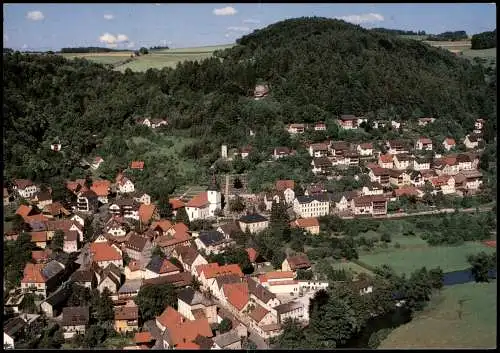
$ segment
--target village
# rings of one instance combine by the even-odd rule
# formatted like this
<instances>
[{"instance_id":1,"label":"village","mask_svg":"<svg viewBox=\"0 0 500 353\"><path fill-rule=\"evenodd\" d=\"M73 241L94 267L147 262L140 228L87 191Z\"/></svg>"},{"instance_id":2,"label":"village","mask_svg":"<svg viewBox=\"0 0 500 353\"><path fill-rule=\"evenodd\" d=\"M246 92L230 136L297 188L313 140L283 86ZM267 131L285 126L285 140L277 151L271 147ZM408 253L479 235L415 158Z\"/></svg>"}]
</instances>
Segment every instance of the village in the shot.
<instances>
[{"instance_id":1,"label":"village","mask_svg":"<svg viewBox=\"0 0 500 353\"><path fill-rule=\"evenodd\" d=\"M65 188L77 199L73 204L53 199L50 189L42 189L29 180L13 180L11 188L4 188L4 207L16 207L15 214L21 216L37 249L32 252L32 260L25 265L20 286L11 291L3 309L13 317L4 324L4 340L6 347L15 348L18 333L35 322L40 315L20 313L19 305L27 293L36 294L41 314L59 323L67 340L85 332L90 320L88 307L66 306L70 283L109 293L114 304L114 330L121 334L133 334L133 344L125 349L241 349L248 338L259 348L268 348L269 339L282 334L281 325L288 318L296 319L306 326L308 322L309 300L319 290L329 286L327 281L298 279L296 272L312 268L311 262L304 253L290 253L277 269L254 248L244 248L255 272L245 275L238 264L221 265L207 260L210 255L221 254L237 245L231 237L237 232L257 234L269 228L271 211L276 204L284 204L290 217L290 227L302 229L307 238L320 233L319 218L334 215L344 218L365 216L382 217L389 215L388 205L403 197L421 200L427 193L447 195L470 196L479 192L484 178L479 170L481 134L485 120L477 119L474 130L462 141L467 151L457 152L457 142L450 136L439 142L447 153L438 154L430 138L420 137L413 141L399 140L355 144L344 141L328 141L304 144L311 158L311 172L328 180L340 180L343 171L353 167L360 168L354 179L365 181L361 189L337 193L328 192L321 182L301 186L304 192L296 195L297 183L292 180L276 180L273 190L258 194L240 193L226 183L220 186L215 174L206 190L188 199L182 197L169 199L172 212L170 217L161 217L159 208L149 195L135 188L133 180L120 172L113 181L80 179L66 182ZM138 305L133 301L144 287L169 283L177 289L177 309L169 306L153 320L141 322ZM306 124L294 123L285 127L290 135L299 136L308 130L325 131L326 123ZM366 118L344 115L337 120L340 129L357 130L367 123ZM195 231L177 218L180 212L186 213L189 222L206 221L211 227ZM276 146L269 160L278 160L297 153L289 148ZM244 212L231 212L228 205L238 197L245 203ZM51 244L61 231L64 239L61 251L51 251ZM154 128L164 125L162 121L143 119L136 122ZM356 287L362 294L371 292L371 287L360 279ZM252 147L244 147L235 152L243 159L248 157ZM131 161L130 169L141 170L146 167L142 161ZM218 326L225 320L231 322L230 330L222 333ZM236 158L228 155L228 146L222 145L221 160ZM97 156L90 167L96 171L103 160ZM89 238L83 234L90 221L94 233ZM15 240L19 233L7 232L4 239ZM418 120L418 126L434 122L429 117ZM256 94L256 99L266 94L261 87ZM392 121L391 125L398 130L403 123ZM389 122L375 121L375 128Z\"/></svg>"}]
</instances>

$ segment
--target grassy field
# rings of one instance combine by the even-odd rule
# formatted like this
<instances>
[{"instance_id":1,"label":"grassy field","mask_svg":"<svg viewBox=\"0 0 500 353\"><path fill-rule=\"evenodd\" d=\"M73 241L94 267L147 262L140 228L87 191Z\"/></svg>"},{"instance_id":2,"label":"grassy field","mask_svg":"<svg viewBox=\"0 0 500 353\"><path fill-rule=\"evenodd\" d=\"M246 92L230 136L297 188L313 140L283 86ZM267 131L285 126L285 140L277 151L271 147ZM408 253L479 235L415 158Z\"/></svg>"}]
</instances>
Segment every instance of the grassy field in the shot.
<instances>
[{"instance_id":1,"label":"grassy field","mask_svg":"<svg viewBox=\"0 0 500 353\"><path fill-rule=\"evenodd\" d=\"M466 259L467 255L484 251L488 253L493 253L496 249L490 248L483 244L478 242L471 242L458 246L437 246L431 247L425 244L419 244L418 240L413 239L415 245L407 244L398 249L393 247L386 249L378 249L370 253L360 254L359 261L373 267L380 266L384 264L390 265L397 273L409 273L422 267L433 268L439 267L445 272L456 271L465 269L469 267Z\"/></svg>"},{"instance_id":2,"label":"grassy field","mask_svg":"<svg viewBox=\"0 0 500 353\"><path fill-rule=\"evenodd\" d=\"M201 60L211 57L215 50L220 50L232 47L234 45L230 45L212 46L193 48L174 49L156 50L147 55L138 57L133 61L116 67L116 70L123 72L128 68L134 71L145 71L150 68L163 69L161 68L168 67L175 68L178 62Z\"/></svg>"},{"instance_id":3,"label":"grassy field","mask_svg":"<svg viewBox=\"0 0 500 353\"><path fill-rule=\"evenodd\" d=\"M116 52L112 53L67 53L59 54L68 59L80 58L84 58L91 61L102 64L116 64L121 62L129 58L134 52Z\"/></svg>"},{"instance_id":4,"label":"grassy field","mask_svg":"<svg viewBox=\"0 0 500 353\"><path fill-rule=\"evenodd\" d=\"M496 344L496 309L497 295L496 282L490 283L470 283L446 287L440 294L433 298L429 306L409 323L399 327L391 333L381 344L379 348L387 349L408 348L494 348Z\"/></svg>"},{"instance_id":5,"label":"grassy field","mask_svg":"<svg viewBox=\"0 0 500 353\"><path fill-rule=\"evenodd\" d=\"M351 262L334 262L333 264L332 262L332 267L336 270L345 270L350 272L355 276L361 273L371 274L371 271L355 263Z\"/></svg>"}]
</instances>

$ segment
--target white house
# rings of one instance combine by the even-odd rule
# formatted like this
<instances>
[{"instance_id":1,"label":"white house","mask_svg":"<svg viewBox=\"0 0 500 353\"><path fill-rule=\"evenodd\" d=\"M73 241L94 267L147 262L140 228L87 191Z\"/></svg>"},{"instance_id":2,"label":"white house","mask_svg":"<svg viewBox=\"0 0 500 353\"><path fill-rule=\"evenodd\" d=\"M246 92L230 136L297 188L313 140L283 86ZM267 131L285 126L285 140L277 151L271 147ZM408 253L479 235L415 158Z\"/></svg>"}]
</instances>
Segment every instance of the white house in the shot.
<instances>
[{"instance_id":1,"label":"white house","mask_svg":"<svg viewBox=\"0 0 500 353\"><path fill-rule=\"evenodd\" d=\"M249 214L241 217L238 222L241 230L245 232L247 228L251 233L257 233L267 228L269 224L269 220L265 217L259 214L255 213L256 214Z\"/></svg>"},{"instance_id":2,"label":"white house","mask_svg":"<svg viewBox=\"0 0 500 353\"><path fill-rule=\"evenodd\" d=\"M329 214L329 200L323 195L315 195L311 196L298 196L294 199L293 206L293 210L298 216L302 218L317 217L324 216Z\"/></svg>"},{"instance_id":3,"label":"white house","mask_svg":"<svg viewBox=\"0 0 500 353\"><path fill-rule=\"evenodd\" d=\"M432 150L433 147L432 142L429 138L424 137L420 137L416 142L415 145L415 149L418 150Z\"/></svg>"},{"instance_id":4,"label":"white house","mask_svg":"<svg viewBox=\"0 0 500 353\"><path fill-rule=\"evenodd\" d=\"M425 170L429 170L430 168L431 163L430 159L424 158L417 158L413 160L413 169L418 171Z\"/></svg>"},{"instance_id":5,"label":"white house","mask_svg":"<svg viewBox=\"0 0 500 353\"><path fill-rule=\"evenodd\" d=\"M363 143L357 145L357 152L358 152L360 156L372 156L373 154L373 144L371 143Z\"/></svg>"},{"instance_id":6,"label":"white house","mask_svg":"<svg viewBox=\"0 0 500 353\"><path fill-rule=\"evenodd\" d=\"M91 168L94 170L97 170L104 161L102 157L98 156L97 157L96 156L91 164Z\"/></svg>"},{"instance_id":7,"label":"white house","mask_svg":"<svg viewBox=\"0 0 500 353\"><path fill-rule=\"evenodd\" d=\"M328 143L314 143L316 144L311 144L308 149L309 155L312 157L325 157L328 155L329 147Z\"/></svg>"},{"instance_id":8,"label":"white house","mask_svg":"<svg viewBox=\"0 0 500 353\"><path fill-rule=\"evenodd\" d=\"M412 158L410 155L402 154L398 154L393 157L394 168L400 170L408 169L413 163L412 162Z\"/></svg>"},{"instance_id":9,"label":"white house","mask_svg":"<svg viewBox=\"0 0 500 353\"><path fill-rule=\"evenodd\" d=\"M448 137L446 138L445 138L442 144L443 144L444 149L448 150L447 151L451 150L451 149L456 147L456 143L454 139L449 137Z\"/></svg>"},{"instance_id":10,"label":"white house","mask_svg":"<svg viewBox=\"0 0 500 353\"><path fill-rule=\"evenodd\" d=\"M117 191L119 193L130 193L134 192L135 189L134 185L131 180L120 173L117 177L116 179Z\"/></svg>"},{"instance_id":11,"label":"white house","mask_svg":"<svg viewBox=\"0 0 500 353\"><path fill-rule=\"evenodd\" d=\"M19 195L21 197L28 199L32 198L38 191L38 189L36 185L34 185L32 181L27 179L18 179L14 180L13 190L15 190Z\"/></svg>"},{"instance_id":12,"label":"white house","mask_svg":"<svg viewBox=\"0 0 500 353\"><path fill-rule=\"evenodd\" d=\"M468 135L467 135L464 140L464 145L465 143L466 148L471 149L477 148L479 145L480 138L476 135L472 134Z\"/></svg>"}]
</instances>

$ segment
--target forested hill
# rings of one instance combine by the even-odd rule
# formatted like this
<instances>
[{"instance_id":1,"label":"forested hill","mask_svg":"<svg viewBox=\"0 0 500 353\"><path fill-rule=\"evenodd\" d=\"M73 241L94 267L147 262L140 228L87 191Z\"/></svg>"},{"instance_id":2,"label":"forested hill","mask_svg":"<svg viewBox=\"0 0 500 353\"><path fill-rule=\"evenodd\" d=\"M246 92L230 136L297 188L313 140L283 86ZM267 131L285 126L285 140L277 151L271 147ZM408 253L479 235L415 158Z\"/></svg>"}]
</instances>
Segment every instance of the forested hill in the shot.
<instances>
[{"instance_id":1,"label":"forested hill","mask_svg":"<svg viewBox=\"0 0 500 353\"><path fill-rule=\"evenodd\" d=\"M115 160L114 169L125 168L131 159L142 155L128 155L130 138L142 132L134 124L134 117L147 116L169 118L169 128L197 140L183 152L193 158L210 155L212 164L222 142L240 146L248 141L249 127L258 132L253 144L259 151L286 144L289 138L283 131L283 122L329 120L340 114L370 114L382 118L413 118L431 115L444 122L443 129L457 135L453 130L458 124L470 129L478 116L495 117L496 101L496 80L489 84L484 83L484 69L443 50L412 40L400 39L393 35L376 33L341 21L319 18L302 18L282 21L241 38L237 46L217 54L225 59L214 58L179 64L176 69L150 70L144 73L119 73L82 59L69 61L60 56L4 54L4 93L3 108L5 177L30 178L36 181L57 177L78 177L80 158L100 154L106 160ZM256 82L269 81L271 96L259 102L250 97ZM57 140L64 144L63 153L52 153L49 145Z\"/></svg>"}]
</instances>

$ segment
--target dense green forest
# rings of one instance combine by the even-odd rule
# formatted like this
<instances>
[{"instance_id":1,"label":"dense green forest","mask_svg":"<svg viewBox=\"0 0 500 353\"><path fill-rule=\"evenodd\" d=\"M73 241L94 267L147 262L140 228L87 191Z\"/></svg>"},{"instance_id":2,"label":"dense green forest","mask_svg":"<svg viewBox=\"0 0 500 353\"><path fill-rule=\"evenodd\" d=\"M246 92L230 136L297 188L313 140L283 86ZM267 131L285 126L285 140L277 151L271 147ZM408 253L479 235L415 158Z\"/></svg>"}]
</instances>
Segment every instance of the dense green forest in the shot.
<instances>
[{"instance_id":1,"label":"dense green forest","mask_svg":"<svg viewBox=\"0 0 500 353\"><path fill-rule=\"evenodd\" d=\"M61 48L60 52L63 53L102 53L117 52L130 51L128 50L124 50L107 48L103 47L72 47L70 48Z\"/></svg>"},{"instance_id":2,"label":"dense green forest","mask_svg":"<svg viewBox=\"0 0 500 353\"><path fill-rule=\"evenodd\" d=\"M483 49L496 48L497 44L496 29L492 31L483 32L472 36L471 45L471 49Z\"/></svg>"},{"instance_id":3,"label":"dense green forest","mask_svg":"<svg viewBox=\"0 0 500 353\"><path fill-rule=\"evenodd\" d=\"M143 184L155 189L161 180L169 184L169 192L186 179L181 165L153 153L144 158L149 144L132 140L140 136L149 142L162 139L145 128L139 128L135 123L136 117L168 118L169 125L165 132L174 142L187 141L180 154L186 159L201 165L189 178L201 177L217 158L222 143L240 147L251 143L256 151L248 159L257 163L277 145L290 146L296 144L283 129L283 123L298 122L330 121L340 114L370 114L379 118L415 119L422 116L436 116L449 131L458 126L465 131L469 131L478 115L496 119L496 77L487 84L485 80L486 69L443 50L415 41L375 32L341 21L322 18L298 18L276 23L239 39L236 46L200 62L182 62L175 69L149 70L144 73L116 72L104 66L81 59L69 60L55 55L28 55L17 52L4 54L4 93L3 106L5 178L29 178L54 184L68 177L82 177L85 173L80 167L81 158L101 155L104 159L103 173L108 177L125 168L132 159L142 158L159 172L143 179ZM260 101L253 101L252 93L256 83L266 81L272 90L270 96ZM61 153L51 151L49 145L57 141L64 145ZM257 133L255 137L248 136L250 128Z\"/></svg>"},{"instance_id":4,"label":"dense green forest","mask_svg":"<svg viewBox=\"0 0 500 353\"><path fill-rule=\"evenodd\" d=\"M422 30L420 31L402 30L397 29L377 28L373 28L372 31L381 33L398 35L402 35L425 36L426 32Z\"/></svg>"},{"instance_id":5,"label":"dense green forest","mask_svg":"<svg viewBox=\"0 0 500 353\"><path fill-rule=\"evenodd\" d=\"M466 32L464 31L449 31L436 35L429 35L428 39L426 40L433 41L456 41L467 40L468 36Z\"/></svg>"}]
</instances>

